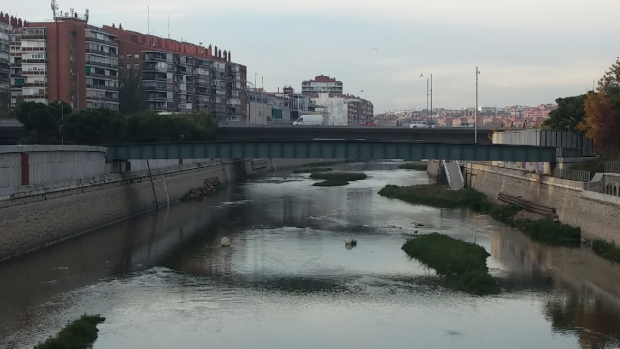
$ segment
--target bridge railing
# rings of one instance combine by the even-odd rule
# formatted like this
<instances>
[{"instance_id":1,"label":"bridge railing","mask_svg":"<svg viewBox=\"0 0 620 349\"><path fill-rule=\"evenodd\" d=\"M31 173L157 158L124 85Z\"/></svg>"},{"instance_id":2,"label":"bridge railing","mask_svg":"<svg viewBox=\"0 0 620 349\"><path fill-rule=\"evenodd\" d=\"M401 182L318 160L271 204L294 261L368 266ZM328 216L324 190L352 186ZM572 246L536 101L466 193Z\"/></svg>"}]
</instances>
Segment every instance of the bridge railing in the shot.
<instances>
[{"instance_id":1,"label":"bridge railing","mask_svg":"<svg viewBox=\"0 0 620 349\"><path fill-rule=\"evenodd\" d=\"M587 171L568 169L563 169L556 168L554 171L554 177L571 180L585 182L590 182L591 178L591 172Z\"/></svg>"},{"instance_id":2,"label":"bridge railing","mask_svg":"<svg viewBox=\"0 0 620 349\"><path fill-rule=\"evenodd\" d=\"M620 173L620 161L607 161L609 162L605 162L605 172L608 173L612 172L613 173Z\"/></svg>"}]
</instances>

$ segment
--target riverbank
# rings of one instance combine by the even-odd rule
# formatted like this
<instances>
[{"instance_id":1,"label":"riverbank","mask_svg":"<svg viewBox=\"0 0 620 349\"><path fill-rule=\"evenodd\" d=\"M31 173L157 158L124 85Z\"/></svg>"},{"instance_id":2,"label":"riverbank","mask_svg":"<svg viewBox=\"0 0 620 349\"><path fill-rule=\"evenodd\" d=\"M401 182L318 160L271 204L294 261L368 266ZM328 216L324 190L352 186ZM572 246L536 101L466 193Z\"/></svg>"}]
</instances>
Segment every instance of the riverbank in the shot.
<instances>
[{"instance_id":1,"label":"riverbank","mask_svg":"<svg viewBox=\"0 0 620 349\"><path fill-rule=\"evenodd\" d=\"M216 178L221 183L230 186L250 176L268 173L278 169L294 168L310 162L321 162L317 159L256 159L246 160L199 163L135 172L118 173L65 182L57 182L18 187L12 190L13 194L0 196L0 261L4 260L67 240L101 227L169 205L178 201L192 188L202 187L208 179Z\"/></svg>"},{"instance_id":2,"label":"riverbank","mask_svg":"<svg viewBox=\"0 0 620 349\"><path fill-rule=\"evenodd\" d=\"M454 191L443 185L424 185L404 187L389 185L380 190L379 194L386 197L399 199L414 204L420 204L443 208L468 208L476 212L487 213L496 220L517 228L533 239L543 242L571 246L580 245L581 233L579 228L545 219L537 220L524 218L515 220L515 216L522 208L512 205L503 205L494 203L488 200L486 195L473 189L466 189Z\"/></svg>"}]
</instances>

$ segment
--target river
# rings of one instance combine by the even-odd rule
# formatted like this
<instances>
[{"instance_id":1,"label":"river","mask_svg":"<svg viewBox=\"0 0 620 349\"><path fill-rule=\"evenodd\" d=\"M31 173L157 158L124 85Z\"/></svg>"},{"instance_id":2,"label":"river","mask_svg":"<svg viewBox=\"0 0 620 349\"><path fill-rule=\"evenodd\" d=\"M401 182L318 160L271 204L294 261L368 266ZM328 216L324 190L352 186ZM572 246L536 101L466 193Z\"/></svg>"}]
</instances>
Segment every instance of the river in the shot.
<instances>
[{"instance_id":1,"label":"river","mask_svg":"<svg viewBox=\"0 0 620 349\"><path fill-rule=\"evenodd\" d=\"M465 210L447 210L409 204L381 197L376 193L386 184L412 185L429 183L425 172L397 170L393 161L343 165L350 169L364 170L370 178L339 188L315 188L307 175L281 173L244 183L200 202L182 203L94 231L79 238L0 264L0 348L30 348L84 313L104 315L95 349L136 348L465 348L620 348L620 267L595 256L588 248L572 249L544 246L484 216ZM410 260L399 248L414 234L437 231L468 241L474 241L492 253L487 262L493 275L500 279L504 291L499 295L479 297L456 291L415 260ZM230 248L219 247L219 240L226 235L233 241ZM357 248L345 248L344 238L357 239Z\"/></svg>"}]
</instances>

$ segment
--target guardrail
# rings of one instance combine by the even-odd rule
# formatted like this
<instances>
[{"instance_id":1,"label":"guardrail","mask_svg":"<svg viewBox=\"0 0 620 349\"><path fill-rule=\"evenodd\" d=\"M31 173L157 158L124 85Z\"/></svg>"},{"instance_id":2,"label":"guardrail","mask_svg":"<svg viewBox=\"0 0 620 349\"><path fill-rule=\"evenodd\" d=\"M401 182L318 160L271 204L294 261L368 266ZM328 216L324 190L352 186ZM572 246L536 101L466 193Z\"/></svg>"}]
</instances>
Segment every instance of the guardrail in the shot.
<instances>
[{"instance_id":1,"label":"guardrail","mask_svg":"<svg viewBox=\"0 0 620 349\"><path fill-rule=\"evenodd\" d=\"M620 161L607 161L609 162L605 162L605 172L607 173L611 172L616 173L620 173Z\"/></svg>"},{"instance_id":2,"label":"guardrail","mask_svg":"<svg viewBox=\"0 0 620 349\"><path fill-rule=\"evenodd\" d=\"M554 177L571 180L585 182L590 182L591 176L591 172L587 171L568 169L560 169L556 168L554 171Z\"/></svg>"}]
</instances>

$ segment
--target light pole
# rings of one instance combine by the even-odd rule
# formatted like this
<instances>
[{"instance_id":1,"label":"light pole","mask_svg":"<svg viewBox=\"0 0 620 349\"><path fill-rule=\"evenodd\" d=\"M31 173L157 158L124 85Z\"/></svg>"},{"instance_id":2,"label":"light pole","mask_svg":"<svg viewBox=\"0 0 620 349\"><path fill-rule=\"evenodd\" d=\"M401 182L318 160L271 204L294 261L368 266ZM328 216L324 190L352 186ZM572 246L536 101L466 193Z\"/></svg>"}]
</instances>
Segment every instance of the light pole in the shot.
<instances>
[{"instance_id":1,"label":"light pole","mask_svg":"<svg viewBox=\"0 0 620 349\"><path fill-rule=\"evenodd\" d=\"M477 138L478 134L477 132L478 112L478 77L480 73L480 72L478 69L478 67L476 67L476 99L475 116L475 120L474 124L475 128L475 142L477 145Z\"/></svg>"},{"instance_id":2,"label":"light pole","mask_svg":"<svg viewBox=\"0 0 620 349\"><path fill-rule=\"evenodd\" d=\"M429 78L427 78L427 102L426 111L427 121L429 118ZM430 118L432 118L432 83L433 85L432 77L432 73L430 76ZM420 77L422 77L424 76L422 73Z\"/></svg>"}]
</instances>

